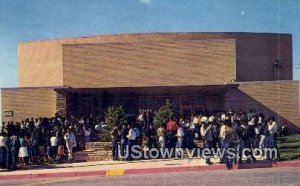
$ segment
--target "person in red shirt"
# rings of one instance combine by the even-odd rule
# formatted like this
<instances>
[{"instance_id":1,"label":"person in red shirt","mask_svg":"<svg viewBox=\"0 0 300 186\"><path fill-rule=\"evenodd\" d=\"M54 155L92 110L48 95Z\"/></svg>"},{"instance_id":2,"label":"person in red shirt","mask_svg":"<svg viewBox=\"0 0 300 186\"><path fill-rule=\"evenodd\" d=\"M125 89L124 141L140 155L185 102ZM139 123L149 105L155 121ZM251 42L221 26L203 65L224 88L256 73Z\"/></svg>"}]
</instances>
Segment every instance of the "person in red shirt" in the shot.
<instances>
[{"instance_id":1,"label":"person in red shirt","mask_svg":"<svg viewBox=\"0 0 300 186\"><path fill-rule=\"evenodd\" d=\"M169 122L167 124L167 132L172 132L170 131L175 132L177 131L177 127L176 122L171 119L173 118L169 118Z\"/></svg>"},{"instance_id":2,"label":"person in red shirt","mask_svg":"<svg viewBox=\"0 0 300 186\"><path fill-rule=\"evenodd\" d=\"M166 147L169 148L175 148L177 140L176 135L175 137L177 130L177 125L175 121L171 118L169 118L169 122L167 124L167 140Z\"/></svg>"}]
</instances>

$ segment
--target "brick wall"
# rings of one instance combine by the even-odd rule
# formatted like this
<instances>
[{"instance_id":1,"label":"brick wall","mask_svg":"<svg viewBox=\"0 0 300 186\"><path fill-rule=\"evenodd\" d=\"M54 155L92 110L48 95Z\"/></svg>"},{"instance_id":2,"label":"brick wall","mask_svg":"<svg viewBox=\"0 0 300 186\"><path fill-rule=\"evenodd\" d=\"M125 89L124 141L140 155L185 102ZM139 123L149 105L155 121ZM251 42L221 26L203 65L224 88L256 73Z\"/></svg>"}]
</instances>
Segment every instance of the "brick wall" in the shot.
<instances>
[{"instance_id":1,"label":"brick wall","mask_svg":"<svg viewBox=\"0 0 300 186\"><path fill-rule=\"evenodd\" d=\"M272 116L277 117L280 123L287 123L290 127L294 129L299 129L296 127L300 127L299 106L299 81L276 81L274 82L260 82L244 83L240 84L237 89L231 89L227 91L224 96L225 104L225 109L231 108L235 110L240 109L244 110L255 109L258 113L263 112L268 117Z\"/></svg>"},{"instance_id":2,"label":"brick wall","mask_svg":"<svg viewBox=\"0 0 300 186\"><path fill-rule=\"evenodd\" d=\"M62 60L62 52L61 43L57 41L51 41L47 42L43 42L23 43L19 45L18 64L19 82L19 86L24 87L32 87L55 86L59 86L63 85Z\"/></svg>"},{"instance_id":3,"label":"brick wall","mask_svg":"<svg viewBox=\"0 0 300 186\"><path fill-rule=\"evenodd\" d=\"M239 34L236 40L236 48L237 54L236 58L237 62L237 81L260 81L281 80L292 80L293 76L292 69L292 39L291 35L257 34L245 34ZM279 70L275 69L275 79L273 76L273 64L278 58L280 61L281 67Z\"/></svg>"},{"instance_id":4,"label":"brick wall","mask_svg":"<svg viewBox=\"0 0 300 186\"><path fill-rule=\"evenodd\" d=\"M11 89L2 89L2 120L6 122L9 121L20 121L28 118L35 117L33 118L42 117L51 117L55 115L57 105L56 104L56 98L57 100L56 92L50 89L42 88L37 88L33 89L29 88L16 88ZM3 111L13 111L13 116L7 117L3 115Z\"/></svg>"},{"instance_id":5,"label":"brick wall","mask_svg":"<svg viewBox=\"0 0 300 186\"><path fill-rule=\"evenodd\" d=\"M273 80L272 69L272 64L275 59L280 59L282 63L282 67L279 73L280 79L292 80L292 37L288 34L275 34L253 33L141 33L139 34L128 34L110 35L69 38L57 39L41 41L21 43L19 46L19 85L22 87L60 86L67 85L63 81L62 45L65 44L107 43L121 43L152 42L196 41L202 40L227 39L232 39L236 40L236 65L237 77L233 78L239 81L254 81ZM175 57L181 51L173 51ZM145 53L145 58L147 57L147 53ZM210 69L210 66L205 67Z\"/></svg>"},{"instance_id":6,"label":"brick wall","mask_svg":"<svg viewBox=\"0 0 300 186\"><path fill-rule=\"evenodd\" d=\"M236 67L235 60L235 40L231 39L224 39L222 40L209 40L170 42L117 43L113 44L90 44L68 45L63 45L63 60L64 84L73 87L131 87L154 86L169 86L192 85L223 84L230 81L236 77L235 71Z\"/></svg>"}]
</instances>

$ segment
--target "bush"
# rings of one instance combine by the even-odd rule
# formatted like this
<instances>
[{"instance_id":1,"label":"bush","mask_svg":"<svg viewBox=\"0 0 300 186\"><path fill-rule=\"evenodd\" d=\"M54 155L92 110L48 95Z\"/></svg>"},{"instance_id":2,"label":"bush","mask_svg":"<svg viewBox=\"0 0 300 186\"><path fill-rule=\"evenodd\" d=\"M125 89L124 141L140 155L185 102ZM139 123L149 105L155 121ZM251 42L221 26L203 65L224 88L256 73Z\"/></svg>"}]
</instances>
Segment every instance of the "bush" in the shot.
<instances>
[{"instance_id":1,"label":"bush","mask_svg":"<svg viewBox=\"0 0 300 186\"><path fill-rule=\"evenodd\" d=\"M116 126L118 126L122 125L126 123L126 119L124 109L123 110L122 106L118 106L120 107L109 107L105 113L105 119L108 131L109 131Z\"/></svg>"},{"instance_id":2,"label":"bush","mask_svg":"<svg viewBox=\"0 0 300 186\"><path fill-rule=\"evenodd\" d=\"M112 138L111 140L111 136L110 131L103 131L100 135L100 140L98 141L105 142L111 142Z\"/></svg>"},{"instance_id":3,"label":"bush","mask_svg":"<svg viewBox=\"0 0 300 186\"><path fill-rule=\"evenodd\" d=\"M177 109L174 106L170 101L170 100L167 99L166 102L166 104L159 109L155 117L153 122L156 127L159 127L163 125L164 124L166 124L169 118L173 118L177 117L178 113Z\"/></svg>"}]
</instances>

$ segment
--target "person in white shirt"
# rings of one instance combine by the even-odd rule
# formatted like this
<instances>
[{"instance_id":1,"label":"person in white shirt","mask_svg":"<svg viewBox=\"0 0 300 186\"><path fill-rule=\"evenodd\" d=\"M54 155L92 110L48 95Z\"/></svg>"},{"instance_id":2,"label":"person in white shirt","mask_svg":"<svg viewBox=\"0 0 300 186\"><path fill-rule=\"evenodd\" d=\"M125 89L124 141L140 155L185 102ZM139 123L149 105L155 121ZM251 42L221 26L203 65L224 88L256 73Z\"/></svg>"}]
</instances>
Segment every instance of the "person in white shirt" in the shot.
<instances>
[{"instance_id":1,"label":"person in white shirt","mask_svg":"<svg viewBox=\"0 0 300 186\"><path fill-rule=\"evenodd\" d=\"M177 126L177 135L176 133L177 138L177 142L176 147L178 148L182 148L182 144L184 135L185 135L183 129L180 124L177 124L178 128Z\"/></svg>"},{"instance_id":2,"label":"person in white shirt","mask_svg":"<svg viewBox=\"0 0 300 186\"><path fill-rule=\"evenodd\" d=\"M140 114L138 117L138 121L142 123L144 122L144 115L145 114L141 113Z\"/></svg>"},{"instance_id":3,"label":"person in white shirt","mask_svg":"<svg viewBox=\"0 0 300 186\"><path fill-rule=\"evenodd\" d=\"M185 134L184 133L183 128L182 128L180 123L178 123L177 126L177 131L176 135L177 139L176 148L176 152L179 156L179 157L183 155L182 153L181 155L181 151L183 144L183 138Z\"/></svg>"},{"instance_id":4,"label":"person in white shirt","mask_svg":"<svg viewBox=\"0 0 300 186\"><path fill-rule=\"evenodd\" d=\"M0 135L0 147L6 147L7 139L5 132L2 132Z\"/></svg>"},{"instance_id":5,"label":"person in white shirt","mask_svg":"<svg viewBox=\"0 0 300 186\"><path fill-rule=\"evenodd\" d=\"M208 122L208 118L206 116L202 116L200 121L201 121L202 124L203 122L206 123Z\"/></svg>"},{"instance_id":6,"label":"person in white shirt","mask_svg":"<svg viewBox=\"0 0 300 186\"><path fill-rule=\"evenodd\" d=\"M70 129L68 129L66 134L64 135L64 139L66 143L66 145L68 152L68 159L70 162L73 158L73 148L77 146L75 136L73 132L72 133Z\"/></svg>"},{"instance_id":7,"label":"person in white shirt","mask_svg":"<svg viewBox=\"0 0 300 186\"><path fill-rule=\"evenodd\" d=\"M208 118L208 122L214 122L215 118L214 115L212 115Z\"/></svg>"},{"instance_id":8,"label":"person in white shirt","mask_svg":"<svg viewBox=\"0 0 300 186\"><path fill-rule=\"evenodd\" d=\"M58 147L58 140L55 134L50 138L51 150L51 157L50 161L55 161L56 159Z\"/></svg>"},{"instance_id":9,"label":"person in white shirt","mask_svg":"<svg viewBox=\"0 0 300 186\"><path fill-rule=\"evenodd\" d=\"M276 149L277 147L277 142L278 126L277 122L276 122L274 117L271 117L269 122L268 125L268 130L270 134L270 136L274 137L273 138L273 142Z\"/></svg>"},{"instance_id":10,"label":"person in white shirt","mask_svg":"<svg viewBox=\"0 0 300 186\"><path fill-rule=\"evenodd\" d=\"M83 127L85 138L85 143L88 143L90 141L90 137L91 131L89 128L85 127Z\"/></svg>"},{"instance_id":11,"label":"person in white shirt","mask_svg":"<svg viewBox=\"0 0 300 186\"><path fill-rule=\"evenodd\" d=\"M35 119L35 120L34 124L35 128L39 128L41 122L40 119Z\"/></svg>"},{"instance_id":12,"label":"person in white shirt","mask_svg":"<svg viewBox=\"0 0 300 186\"><path fill-rule=\"evenodd\" d=\"M135 133L133 125L130 125L130 128L127 136L126 136L128 140L128 147L129 151L128 153L129 157L128 155L128 160L132 160L132 153L131 155L132 151L132 146L135 145L136 135L136 133Z\"/></svg>"},{"instance_id":13,"label":"person in white shirt","mask_svg":"<svg viewBox=\"0 0 300 186\"><path fill-rule=\"evenodd\" d=\"M268 125L268 128L270 135L276 135L278 131L278 126L276 122L277 121L275 121L272 119L270 119L270 121Z\"/></svg>"},{"instance_id":14,"label":"person in white shirt","mask_svg":"<svg viewBox=\"0 0 300 186\"><path fill-rule=\"evenodd\" d=\"M127 136L125 136L129 139L127 140L135 141L136 137L135 131L134 130L132 126L130 126L130 129Z\"/></svg>"},{"instance_id":15,"label":"person in white shirt","mask_svg":"<svg viewBox=\"0 0 300 186\"><path fill-rule=\"evenodd\" d=\"M0 167L4 168L8 166L8 157L9 157L7 145L7 140L8 140L7 136L5 132L1 132L0 137Z\"/></svg>"},{"instance_id":16,"label":"person in white shirt","mask_svg":"<svg viewBox=\"0 0 300 186\"><path fill-rule=\"evenodd\" d=\"M194 135L195 139L199 139L200 135L199 136L200 126L200 118L199 120L200 116L195 116L192 118L192 122L194 127Z\"/></svg>"},{"instance_id":17,"label":"person in white shirt","mask_svg":"<svg viewBox=\"0 0 300 186\"><path fill-rule=\"evenodd\" d=\"M212 131L212 124L211 122L207 123L204 123L203 121L201 128L201 134L204 140L204 145L206 149L211 149L212 147L213 136ZM206 158L206 163L210 165L212 164L210 160L210 158L211 154L206 154L205 157L206 155L205 160Z\"/></svg>"}]
</instances>

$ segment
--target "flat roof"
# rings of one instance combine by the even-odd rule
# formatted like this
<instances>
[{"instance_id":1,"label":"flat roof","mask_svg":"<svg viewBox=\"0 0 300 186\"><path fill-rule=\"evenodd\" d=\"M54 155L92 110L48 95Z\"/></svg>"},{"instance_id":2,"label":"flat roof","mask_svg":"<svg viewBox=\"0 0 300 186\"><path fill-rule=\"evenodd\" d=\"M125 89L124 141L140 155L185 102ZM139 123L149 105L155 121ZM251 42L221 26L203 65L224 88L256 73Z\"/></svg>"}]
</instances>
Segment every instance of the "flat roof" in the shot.
<instances>
[{"instance_id":1,"label":"flat roof","mask_svg":"<svg viewBox=\"0 0 300 186\"><path fill-rule=\"evenodd\" d=\"M120 33L96 35L77 36L73 37L57 38L44 39L31 41L24 41L20 42L20 44L33 43L37 42L58 41L74 40L95 39L101 39L105 40L115 38L122 38L124 39L129 37L132 38L136 38L150 36L172 36L191 35L195 35L193 36L200 35L212 35L210 36L217 35L221 35L229 37L233 37L237 35L283 35L287 35L291 36L293 34L287 33L277 33L257 32L147 32L143 33ZM174 38L177 39L181 39L179 38Z\"/></svg>"}]
</instances>

